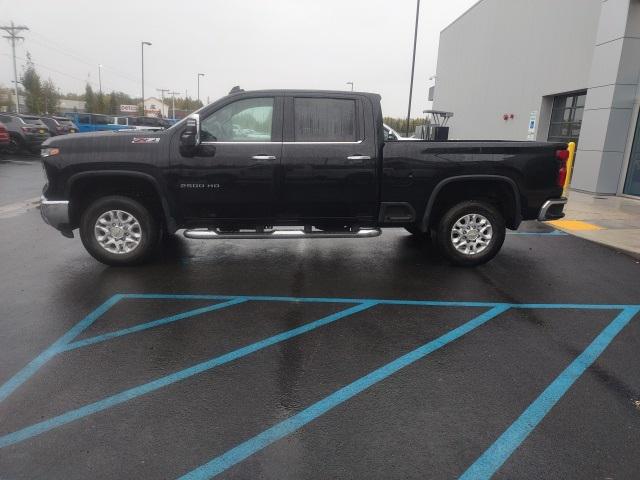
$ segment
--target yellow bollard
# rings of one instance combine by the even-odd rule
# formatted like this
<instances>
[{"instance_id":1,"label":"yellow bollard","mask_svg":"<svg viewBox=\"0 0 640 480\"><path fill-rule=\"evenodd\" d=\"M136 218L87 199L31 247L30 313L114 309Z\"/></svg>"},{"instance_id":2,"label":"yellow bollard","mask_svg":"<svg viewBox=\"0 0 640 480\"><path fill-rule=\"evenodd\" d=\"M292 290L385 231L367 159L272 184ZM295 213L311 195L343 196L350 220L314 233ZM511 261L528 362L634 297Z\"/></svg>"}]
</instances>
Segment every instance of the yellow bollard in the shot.
<instances>
[{"instance_id":1,"label":"yellow bollard","mask_svg":"<svg viewBox=\"0 0 640 480\"><path fill-rule=\"evenodd\" d=\"M569 142L567 148L569 152L569 157L567 161L566 167L567 171L565 182L563 188L563 196L565 196L568 188L570 184L573 166L575 156L576 146L576 142Z\"/></svg>"}]
</instances>

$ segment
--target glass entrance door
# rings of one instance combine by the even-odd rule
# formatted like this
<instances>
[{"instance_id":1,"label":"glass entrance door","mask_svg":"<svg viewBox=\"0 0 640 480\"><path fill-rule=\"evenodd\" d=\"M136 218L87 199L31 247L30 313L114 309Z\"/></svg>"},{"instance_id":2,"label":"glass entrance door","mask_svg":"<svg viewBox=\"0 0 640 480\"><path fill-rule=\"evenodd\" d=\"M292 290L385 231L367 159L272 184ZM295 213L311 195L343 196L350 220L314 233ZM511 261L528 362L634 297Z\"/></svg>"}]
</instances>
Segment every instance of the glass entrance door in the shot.
<instances>
[{"instance_id":1,"label":"glass entrance door","mask_svg":"<svg viewBox=\"0 0 640 480\"><path fill-rule=\"evenodd\" d=\"M631 151L623 193L633 195L640 196L640 112L639 117L636 123L634 138Z\"/></svg>"}]
</instances>

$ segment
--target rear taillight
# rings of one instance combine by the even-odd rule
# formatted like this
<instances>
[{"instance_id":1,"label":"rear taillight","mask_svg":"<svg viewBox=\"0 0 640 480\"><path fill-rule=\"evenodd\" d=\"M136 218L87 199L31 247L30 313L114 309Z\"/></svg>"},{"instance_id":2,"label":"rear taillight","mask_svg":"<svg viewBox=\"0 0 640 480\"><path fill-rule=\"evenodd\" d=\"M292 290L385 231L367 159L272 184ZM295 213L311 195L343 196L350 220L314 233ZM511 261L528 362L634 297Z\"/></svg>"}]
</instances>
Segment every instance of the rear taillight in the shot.
<instances>
[{"instance_id":1,"label":"rear taillight","mask_svg":"<svg viewBox=\"0 0 640 480\"><path fill-rule=\"evenodd\" d=\"M558 187L564 187L567 177L567 161L569 157L569 150L556 150L556 157L559 162L559 168L556 182Z\"/></svg>"}]
</instances>

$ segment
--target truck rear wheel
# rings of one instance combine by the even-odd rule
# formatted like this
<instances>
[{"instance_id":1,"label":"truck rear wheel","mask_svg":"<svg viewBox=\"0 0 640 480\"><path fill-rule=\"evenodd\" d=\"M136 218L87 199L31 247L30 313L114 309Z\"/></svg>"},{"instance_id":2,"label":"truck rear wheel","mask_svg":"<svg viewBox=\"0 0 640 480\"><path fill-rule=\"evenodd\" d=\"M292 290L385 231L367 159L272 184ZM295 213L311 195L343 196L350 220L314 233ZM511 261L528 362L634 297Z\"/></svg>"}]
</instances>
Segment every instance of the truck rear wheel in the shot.
<instances>
[{"instance_id":1,"label":"truck rear wheel","mask_svg":"<svg viewBox=\"0 0 640 480\"><path fill-rule=\"evenodd\" d=\"M437 243L444 256L455 265L466 266L476 266L487 262L493 258L500 250L504 241L506 231L505 226L505 221L502 215L492 204L482 201L464 201L453 206L446 211L438 223L437 232Z\"/></svg>"},{"instance_id":2,"label":"truck rear wheel","mask_svg":"<svg viewBox=\"0 0 640 480\"><path fill-rule=\"evenodd\" d=\"M80 236L83 244L89 253L100 262L114 266L139 264L145 261L153 252L160 236L159 224L148 208L141 203L129 197L113 195L99 198L92 203L82 214L80 222Z\"/></svg>"}]
</instances>

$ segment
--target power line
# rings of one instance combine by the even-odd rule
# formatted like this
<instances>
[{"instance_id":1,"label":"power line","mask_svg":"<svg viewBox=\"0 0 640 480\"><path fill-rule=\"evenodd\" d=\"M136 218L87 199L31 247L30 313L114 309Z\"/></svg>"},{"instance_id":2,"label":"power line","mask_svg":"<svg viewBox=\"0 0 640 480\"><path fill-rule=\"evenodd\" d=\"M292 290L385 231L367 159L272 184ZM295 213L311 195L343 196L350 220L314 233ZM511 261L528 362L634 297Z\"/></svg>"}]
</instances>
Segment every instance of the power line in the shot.
<instances>
[{"instance_id":1,"label":"power line","mask_svg":"<svg viewBox=\"0 0 640 480\"><path fill-rule=\"evenodd\" d=\"M41 46L57 52L93 68L95 63L85 57L66 47L64 47L43 35L36 32L31 32L46 41L48 43L44 43L37 40L32 40ZM105 64L102 64L104 69L110 70L113 74L138 85L140 84L139 79L136 79L115 68Z\"/></svg>"},{"instance_id":2,"label":"power line","mask_svg":"<svg viewBox=\"0 0 640 480\"><path fill-rule=\"evenodd\" d=\"M24 40L24 37L17 35L22 31L30 30L25 26L16 26L12 20L10 26L0 26L0 30L7 31L8 35L2 37L10 40L12 47L13 56L14 78L14 83L16 99L16 113L20 113L18 90L18 79L17 74L16 59L15 46L16 40Z\"/></svg>"},{"instance_id":3,"label":"power line","mask_svg":"<svg viewBox=\"0 0 640 480\"><path fill-rule=\"evenodd\" d=\"M83 83L88 83L94 87L97 85L93 82L89 81L61 71L53 68L31 60L34 65L44 69L73 79L79 81ZM19 60L26 61L27 59L23 57L17 56L15 58ZM3 55L9 57L9 54L4 53L0 55Z\"/></svg>"}]
</instances>

